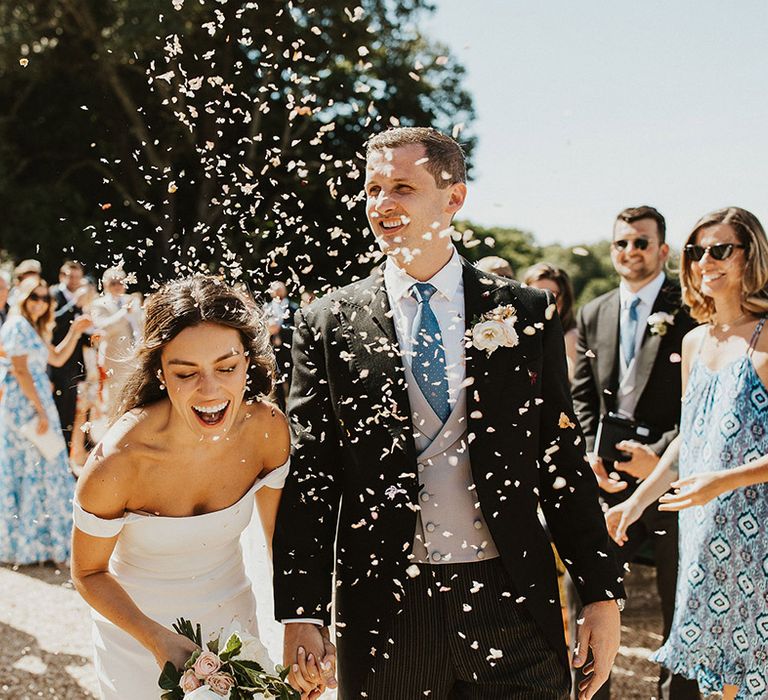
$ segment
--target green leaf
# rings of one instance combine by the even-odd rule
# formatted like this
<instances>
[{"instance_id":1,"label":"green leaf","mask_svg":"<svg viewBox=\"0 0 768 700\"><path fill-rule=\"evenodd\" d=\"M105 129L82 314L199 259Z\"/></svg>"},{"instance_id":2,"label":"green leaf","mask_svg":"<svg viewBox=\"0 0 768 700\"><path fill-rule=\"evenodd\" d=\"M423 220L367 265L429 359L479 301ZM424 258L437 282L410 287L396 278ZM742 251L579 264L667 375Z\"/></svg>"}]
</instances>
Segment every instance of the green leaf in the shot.
<instances>
[{"instance_id":1,"label":"green leaf","mask_svg":"<svg viewBox=\"0 0 768 700\"><path fill-rule=\"evenodd\" d=\"M184 669L191 669L194 664L201 653L201 650L195 650L185 664Z\"/></svg>"},{"instance_id":2,"label":"green leaf","mask_svg":"<svg viewBox=\"0 0 768 700\"><path fill-rule=\"evenodd\" d=\"M232 634L227 641L223 650L219 655L222 661L227 661L238 653L242 647L242 641L236 634Z\"/></svg>"},{"instance_id":3,"label":"green leaf","mask_svg":"<svg viewBox=\"0 0 768 700\"><path fill-rule=\"evenodd\" d=\"M182 673L169 661L164 666L158 681L160 688L164 690L173 690L178 688Z\"/></svg>"}]
</instances>

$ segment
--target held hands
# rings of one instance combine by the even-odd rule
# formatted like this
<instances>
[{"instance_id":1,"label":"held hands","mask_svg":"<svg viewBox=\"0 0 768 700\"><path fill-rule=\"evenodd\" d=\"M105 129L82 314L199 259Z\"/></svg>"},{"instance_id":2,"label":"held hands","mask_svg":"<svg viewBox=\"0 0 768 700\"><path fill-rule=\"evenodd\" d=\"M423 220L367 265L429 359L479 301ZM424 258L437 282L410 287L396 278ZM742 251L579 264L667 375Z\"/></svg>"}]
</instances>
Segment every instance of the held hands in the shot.
<instances>
[{"instance_id":1,"label":"held hands","mask_svg":"<svg viewBox=\"0 0 768 700\"><path fill-rule=\"evenodd\" d=\"M617 463L616 468L621 471L627 473L641 481L647 478L653 471L659 461L660 457L648 446L632 440L625 440L616 444L616 448L631 455L631 460Z\"/></svg>"},{"instance_id":2,"label":"held hands","mask_svg":"<svg viewBox=\"0 0 768 700\"><path fill-rule=\"evenodd\" d=\"M616 493L621 491L628 487L627 482L619 480L617 476L609 476L603 462L602 458L591 452L587 454L588 460L595 476L599 487L608 493Z\"/></svg>"},{"instance_id":3,"label":"held hands","mask_svg":"<svg viewBox=\"0 0 768 700\"><path fill-rule=\"evenodd\" d=\"M611 600L590 603L584 607L578 620L577 639L572 665L577 668L583 667L583 673L588 677L579 684L578 700L590 700L605 682L608 678L620 644L620 616L617 603ZM593 659L585 666L589 650L591 648Z\"/></svg>"},{"instance_id":4,"label":"held hands","mask_svg":"<svg viewBox=\"0 0 768 700\"><path fill-rule=\"evenodd\" d=\"M301 693L302 700L315 700L328 688L335 688L337 684L335 676L336 656L335 646L331 643L328 629L311 623L297 623L285 624L284 645L284 664L290 668L288 682Z\"/></svg>"},{"instance_id":5,"label":"held hands","mask_svg":"<svg viewBox=\"0 0 768 700\"><path fill-rule=\"evenodd\" d=\"M633 498L630 498L625 501L611 508L606 512L605 517L607 529L610 536L619 546L623 546L628 540L627 533L628 528L641 517L643 511L635 502Z\"/></svg>"},{"instance_id":6,"label":"held hands","mask_svg":"<svg viewBox=\"0 0 768 700\"><path fill-rule=\"evenodd\" d=\"M664 494L659 500L659 510L666 511L678 511L693 506L703 505L720 495L730 490L731 486L727 482L728 473L718 472L706 472L675 481L670 485L676 492Z\"/></svg>"}]
</instances>

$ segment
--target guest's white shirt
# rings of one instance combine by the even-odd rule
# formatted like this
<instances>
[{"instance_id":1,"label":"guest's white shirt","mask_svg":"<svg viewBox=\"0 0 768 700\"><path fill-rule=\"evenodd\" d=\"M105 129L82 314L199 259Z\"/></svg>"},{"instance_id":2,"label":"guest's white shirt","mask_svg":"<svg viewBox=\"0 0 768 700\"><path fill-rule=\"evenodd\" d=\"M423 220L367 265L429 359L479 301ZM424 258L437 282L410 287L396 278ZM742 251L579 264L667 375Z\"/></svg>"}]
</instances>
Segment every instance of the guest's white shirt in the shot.
<instances>
[{"instance_id":1,"label":"guest's white shirt","mask_svg":"<svg viewBox=\"0 0 768 700\"><path fill-rule=\"evenodd\" d=\"M660 271L659 275L635 293L631 292L626 283L622 280L619 288L620 308L623 313L629 307L635 298L639 298L640 302L637 307L638 324L636 332L634 356L636 360L646 329L648 319L651 313L657 297L665 281L665 273ZM624 379L628 366L624 360L623 353L619 352L620 358L620 382Z\"/></svg>"},{"instance_id":2,"label":"guest's white shirt","mask_svg":"<svg viewBox=\"0 0 768 700\"><path fill-rule=\"evenodd\" d=\"M466 376L464 337L466 327L462 270L462 264L456 249L446 265L427 281L435 287L436 291L429 302L440 327L445 355L449 394L449 405L454 406ZM384 282L391 309L398 342L404 361L410 369L414 353L413 323L418 310L418 303L411 293L412 286L419 282L388 258L384 268Z\"/></svg>"}]
</instances>

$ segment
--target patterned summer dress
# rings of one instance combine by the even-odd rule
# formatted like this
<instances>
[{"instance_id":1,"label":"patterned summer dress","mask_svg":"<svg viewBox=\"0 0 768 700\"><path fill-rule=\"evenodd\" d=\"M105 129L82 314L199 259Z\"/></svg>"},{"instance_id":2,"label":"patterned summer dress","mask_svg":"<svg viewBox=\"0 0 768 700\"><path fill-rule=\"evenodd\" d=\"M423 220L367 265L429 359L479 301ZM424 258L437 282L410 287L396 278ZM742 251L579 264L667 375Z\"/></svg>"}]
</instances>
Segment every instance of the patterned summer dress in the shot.
<instances>
[{"instance_id":1,"label":"patterned summer dress","mask_svg":"<svg viewBox=\"0 0 768 700\"><path fill-rule=\"evenodd\" d=\"M69 472L67 451L63 438L61 451L51 460L45 459L36 447L19 432L20 427L37 418L34 407L21 390L19 383L10 371L10 361L4 357L0 362L0 387L3 393L0 402L0 562L27 564L50 560L62 562L69 558L72 502L74 481ZM32 325L21 315L10 316L0 331L0 343L8 357L25 355L39 397L45 409L51 430L61 432L59 417L52 395L50 380L46 373L48 349Z\"/></svg>"},{"instance_id":2,"label":"patterned summer dress","mask_svg":"<svg viewBox=\"0 0 768 700\"><path fill-rule=\"evenodd\" d=\"M738 698L768 698L768 535L768 484L761 484L728 492L702 506L679 512L680 562L672 632L663 647L650 657L676 673L696 680L704 693L719 692L725 684L739 686ZM768 454L768 394L753 366L751 356L766 319L759 320L746 354L716 371L709 370L698 356L694 361L683 400L681 426L680 477L733 468Z\"/></svg>"}]
</instances>

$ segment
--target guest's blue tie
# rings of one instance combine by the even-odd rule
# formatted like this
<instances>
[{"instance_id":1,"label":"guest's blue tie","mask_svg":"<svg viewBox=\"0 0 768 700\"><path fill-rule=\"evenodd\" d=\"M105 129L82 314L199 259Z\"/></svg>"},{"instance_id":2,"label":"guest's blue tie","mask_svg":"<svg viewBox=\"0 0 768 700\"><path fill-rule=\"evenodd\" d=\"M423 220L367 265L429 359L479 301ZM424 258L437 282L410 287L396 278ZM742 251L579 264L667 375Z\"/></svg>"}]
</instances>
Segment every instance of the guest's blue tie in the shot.
<instances>
[{"instance_id":1,"label":"guest's blue tie","mask_svg":"<svg viewBox=\"0 0 768 700\"><path fill-rule=\"evenodd\" d=\"M428 283L416 283L411 289L411 293L418 303L418 309L413 323L412 332L414 354L412 364L412 370L420 389L439 418L444 423L450 414L445 354L439 323L430 305L430 299L437 290L434 286Z\"/></svg>"},{"instance_id":2,"label":"guest's blue tie","mask_svg":"<svg viewBox=\"0 0 768 700\"><path fill-rule=\"evenodd\" d=\"M635 355L638 320L637 308L640 302L640 298L636 297L624 308L620 322L620 337L622 353L626 364L630 364Z\"/></svg>"}]
</instances>

